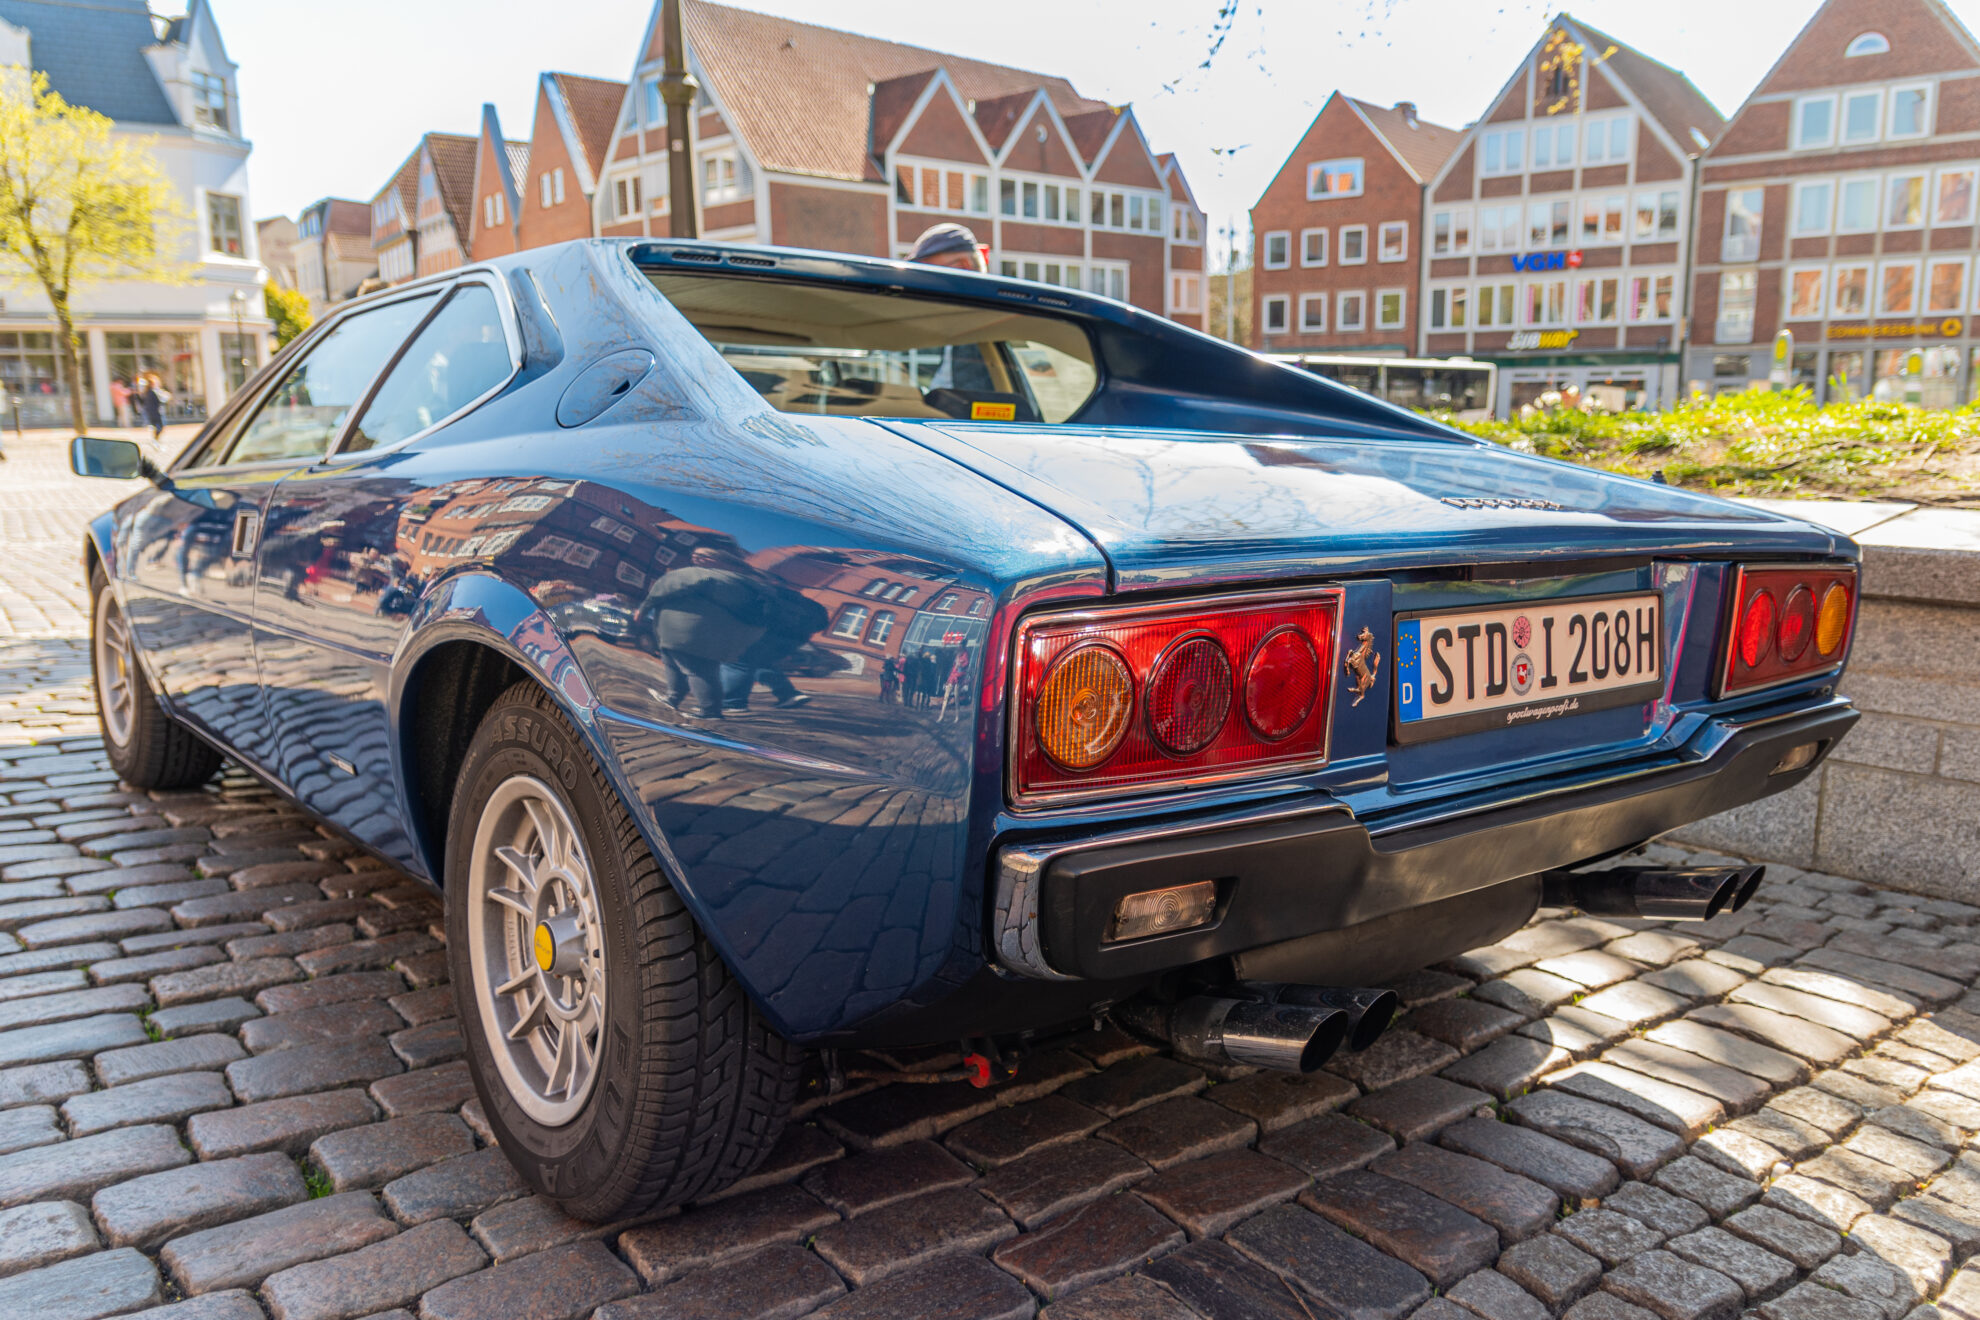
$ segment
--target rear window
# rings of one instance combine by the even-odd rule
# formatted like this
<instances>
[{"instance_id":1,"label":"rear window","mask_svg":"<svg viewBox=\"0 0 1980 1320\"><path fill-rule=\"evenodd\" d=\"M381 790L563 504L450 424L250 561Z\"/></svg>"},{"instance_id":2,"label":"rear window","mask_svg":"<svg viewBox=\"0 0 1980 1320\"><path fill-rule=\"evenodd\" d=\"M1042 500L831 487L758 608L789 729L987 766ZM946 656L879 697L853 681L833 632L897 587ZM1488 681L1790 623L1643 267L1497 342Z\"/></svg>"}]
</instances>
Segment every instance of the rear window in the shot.
<instances>
[{"instance_id":1,"label":"rear window","mask_svg":"<svg viewBox=\"0 0 1980 1320\"><path fill-rule=\"evenodd\" d=\"M994 307L766 279L646 272L656 287L774 409L790 413L1062 424L1074 416L1094 392L1098 377L1088 336L1072 322Z\"/></svg>"}]
</instances>

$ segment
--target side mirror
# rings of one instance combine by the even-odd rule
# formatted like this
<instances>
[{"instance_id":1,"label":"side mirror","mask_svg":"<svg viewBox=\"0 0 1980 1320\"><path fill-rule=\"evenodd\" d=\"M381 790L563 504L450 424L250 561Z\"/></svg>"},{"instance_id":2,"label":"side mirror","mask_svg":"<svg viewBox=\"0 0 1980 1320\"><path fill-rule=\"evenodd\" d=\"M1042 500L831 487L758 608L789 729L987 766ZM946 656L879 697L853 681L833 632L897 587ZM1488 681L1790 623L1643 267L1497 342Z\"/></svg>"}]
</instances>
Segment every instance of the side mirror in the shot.
<instances>
[{"instance_id":1,"label":"side mirror","mask_svg":"<svg viewBox=\"0 0 1980 1320\"><path fill-rule=\"evenodd\" d=\"M128 479L145 475L145 469L150 466L137 443L119 439L83 436L77 436L71 444L71 468L78 476Z\"/></svg>"}]
</instances>

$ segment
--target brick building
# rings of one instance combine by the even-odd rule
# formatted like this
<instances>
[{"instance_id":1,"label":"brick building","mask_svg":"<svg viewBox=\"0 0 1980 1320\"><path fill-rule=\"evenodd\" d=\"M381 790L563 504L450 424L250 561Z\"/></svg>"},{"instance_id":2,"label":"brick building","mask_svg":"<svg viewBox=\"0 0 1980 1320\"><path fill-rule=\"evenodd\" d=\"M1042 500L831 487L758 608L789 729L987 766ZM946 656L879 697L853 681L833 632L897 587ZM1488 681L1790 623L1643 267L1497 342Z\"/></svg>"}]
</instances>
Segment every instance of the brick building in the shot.
<instances>
[{"instance_id":1,"label":"brick building","mask_svg":"<svg viewBox=\"0 0 1980 1320\"><path fill-rule=\"evenodd\" d=\"M1722 129L1725 120L1683 74L1564 14L1556 19L1428 185L1424 242L1418 245L1423 284L1421 348L1428 356L1469 355L1498 362L1500 415L1547 391L1574 386L1603 407L1660 407L1677 399L1693 177L1698 159Z\"/></svg>"},{"instance_id":2,"label":"brick building","mask_svg":"<svg viewBox=\"0 0 1980 1320\"><path fill-rule=\"evenodd\" d=\"M1794 333L1793 378L1827 398L1868 393L1946 407L1973 398L1980 345L1974 334L1976 179L1980 159L1980 46L1939 0L1830 0L1820 8L1740 108L1702 163L1687 378L1699 389L1741 389L1768 376L1776 333L1784 327ZM1906 377L1905 360L1918 349L1922 374Z\"/></svg>"},{"instance_id":3,"label":"brick building","mask_svg":"<svg viewBox=\"0 0 1980 1320\"><path fill-rule=\"evenodd\" d=\"M1417 259L1425 185L1453 152L1464 132L1422 120L1408 101L1386 108L1333 92L1250 213L1255 247L1252 346L1263 351L1315 349L1408 356L1416 345L1420 264Z\"/></svg>"},{"instance_id":4,"label":"brick building","mask_svg":"<svg viewBox=\"0 0 1980 1320\"><path fill-rule=\"evenodd\" d=\"M478 139L467 136L434 132L426 134L371 202L371 236L380 278L389 285L458 267L466 260L470 204Z\"/></svg>"},{"instance_id":5,"label":"brick building","mask_svg":"<svg viewBox=\"0 0 1980 1320\"><path fill-rule=\"evenodd\" d=\"M529 143L505 139L494 105L484 103L475 160L468 255L473 262L518 251L519 238L524 199L522 190L528 178Z\"/></svg>"},{"instance_id":6,"label":"brick building","mask_svg":"<svg viewBox=\"0 0 1980 1320\"><path fill-rule=\"evenodd\" d=\"M601 187L600 178L626 92L626 83L564 73L546 73L540 76L533 126L523 174L518 177L517 244L523 249L594 235Z\"/></svg>"},{"instance_id":7,"label":"brick building","mask_svg":"<svg viewBox=\"0 0 1980 1320\"><path fill-rule=\"evenodd\" d=\"M297 288L308 298L313 314L352 297L360 284L377 274L377 262L373 252L370 214L366 203L342 198L324 198L304 209L299 218L294 250Z\"/></svg>"},{"instance_id":8,"label":"brick building","mask_svg":"<svg viewBox=\"0 0 1980 1320\"><path fill-rule=\"evenodd\" d=\"M933 222L962 221L989 247L993 271L1106 294L1201 327L1204 220L1177 165L1151 151L1131 110L1080 96L1066 80L696 0L683 0L690 66L702 90L695 112L702 233L711 238L898 256ZM591 231L609 236L666 236L669 228L667 137L658 86L663 54L657 4L616 115L616 133L592 204ZM541 135L532 144L530 170L540 178L547 167ZM554 240L532 234L526 209L522 245Z\"/></svg>"}]
</instances>

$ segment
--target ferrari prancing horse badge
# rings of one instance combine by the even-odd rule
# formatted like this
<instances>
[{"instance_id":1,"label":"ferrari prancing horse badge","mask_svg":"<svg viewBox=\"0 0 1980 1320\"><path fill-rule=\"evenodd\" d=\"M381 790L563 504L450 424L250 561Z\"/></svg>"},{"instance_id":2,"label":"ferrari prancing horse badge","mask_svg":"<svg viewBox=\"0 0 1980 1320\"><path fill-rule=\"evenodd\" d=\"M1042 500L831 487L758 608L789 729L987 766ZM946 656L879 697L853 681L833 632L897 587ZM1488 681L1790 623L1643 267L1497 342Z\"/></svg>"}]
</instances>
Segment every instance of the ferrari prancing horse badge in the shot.
<instances>
[{"instance_id":1,"label":"ferrari prancing horse badge","mask_svg":"<svg viewBox=\"0 0 1980 1320\"><path fill-rule=\"evenodd\" d=\"M1381 659L1381 655L1373 650L1374 636L1365 625L1360 631L1357 638L1358 645L1345 657L1344 667L1354 678L1352 689L1354 696L1351 706L1358 706L1375 683Z\"/></svg>"}]
</instances>

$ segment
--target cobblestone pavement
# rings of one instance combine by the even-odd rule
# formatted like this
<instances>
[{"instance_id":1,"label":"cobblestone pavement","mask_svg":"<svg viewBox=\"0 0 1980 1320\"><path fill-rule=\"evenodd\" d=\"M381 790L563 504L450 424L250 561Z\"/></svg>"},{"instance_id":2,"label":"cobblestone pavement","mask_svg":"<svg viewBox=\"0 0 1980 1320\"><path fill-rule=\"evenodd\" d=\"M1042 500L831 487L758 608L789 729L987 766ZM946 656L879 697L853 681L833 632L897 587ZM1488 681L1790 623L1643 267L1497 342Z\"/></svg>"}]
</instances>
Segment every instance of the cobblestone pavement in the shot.
<instances>
[{"instance_id":1,"label":"cobblestone pavement","mask_svg":"<svg viewBox=\"0 0 1980 1320\"><path fill-rule=\"evenodd\" d=\"M0 1316L80 1318L144 1311L189 1320L362 1317L999 1317L1320 1320L1722 1320L1937 1320L1979 1320L1980 1152L1980 910L1781 868L1747 912L1685 927L1547 913L1513 937L1399 984L1408 1013L1378 1044L1305 1079L1188 1064L1107 1026L1040 1049L1002 1089L871 1079L807 1101L767 1166L721 1198L648 1222L588 1226L526 1192L495 1148L466 1076L434 898L232 771L201 791L146 795L117 785L90 730L73 537L69 532L6 541L0 674ZM944 1071L939 1057L847 1059L849 1072ZM13 464L35 456L11 445L0 500L14 497Z\"/></svg>"}]
</instances>

